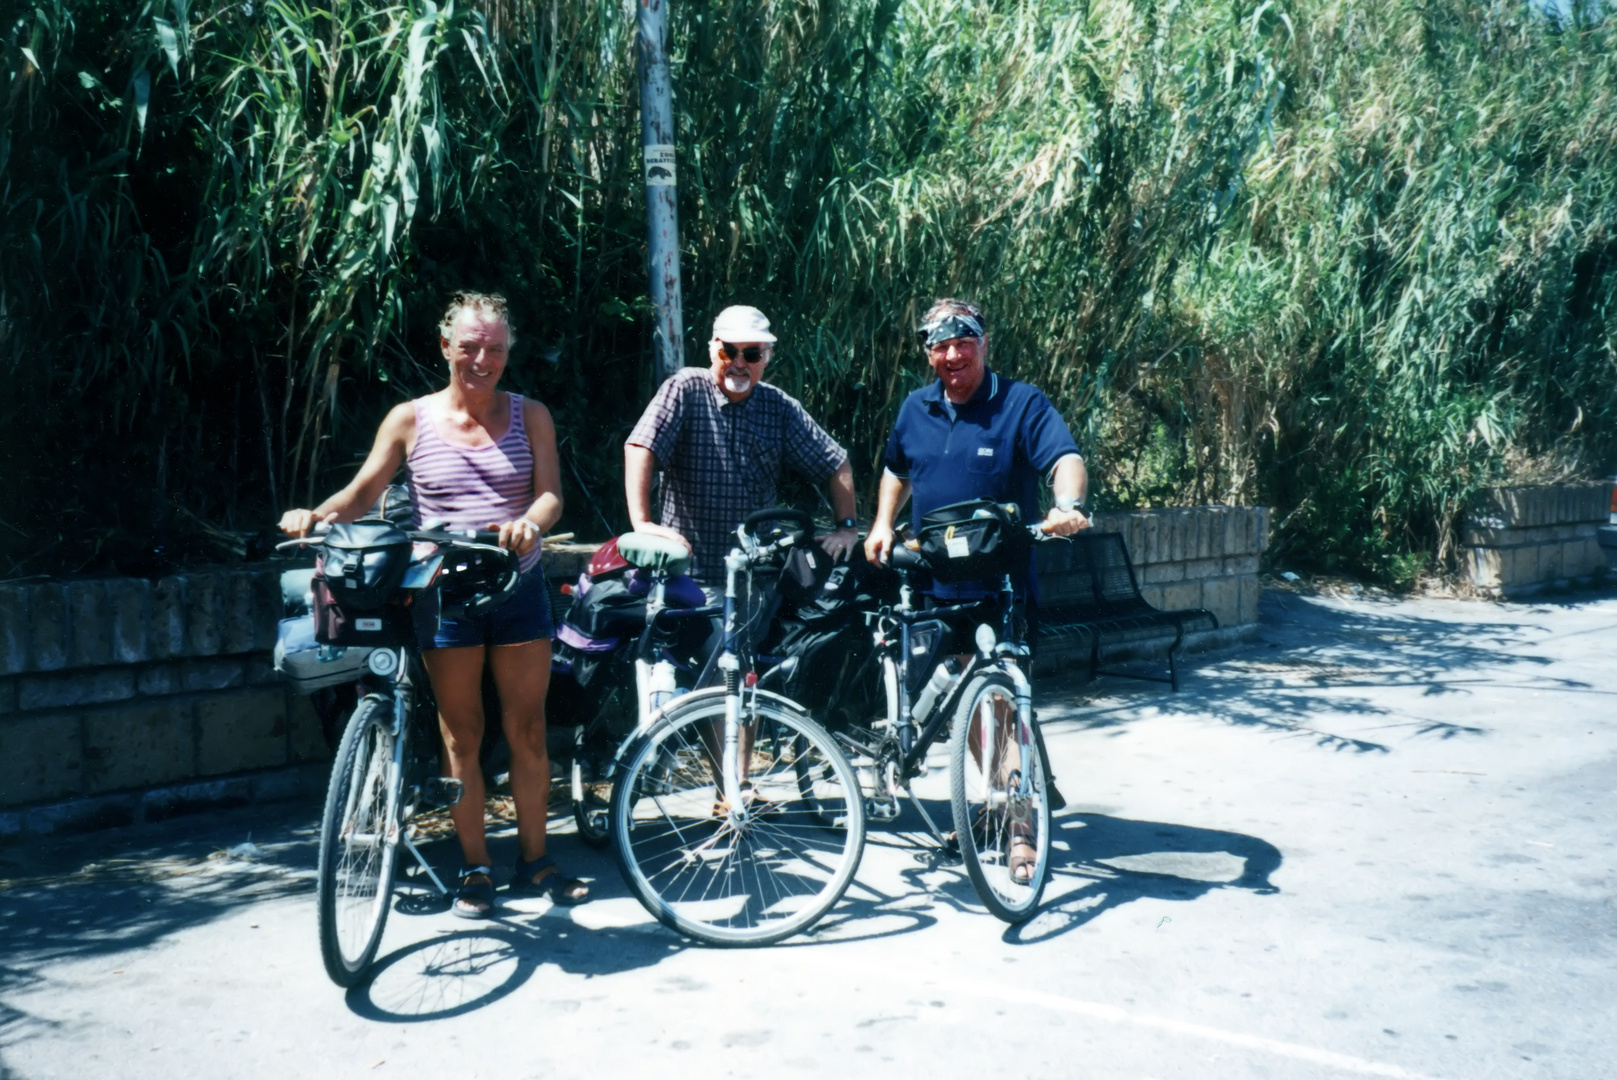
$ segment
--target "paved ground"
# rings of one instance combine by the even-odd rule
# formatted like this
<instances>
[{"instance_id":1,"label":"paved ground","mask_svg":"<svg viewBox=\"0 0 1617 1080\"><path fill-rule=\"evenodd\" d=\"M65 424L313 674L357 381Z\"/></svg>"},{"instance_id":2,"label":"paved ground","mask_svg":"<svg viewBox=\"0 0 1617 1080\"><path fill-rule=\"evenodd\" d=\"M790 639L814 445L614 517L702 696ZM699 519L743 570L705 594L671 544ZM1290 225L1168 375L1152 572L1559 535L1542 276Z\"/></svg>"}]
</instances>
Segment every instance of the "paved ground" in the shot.
<instances>
[{"instance_id":1,"label":"paved ground","mask_svg":"<svg viewBox=\"0 0 1617 1080\"><path fill-rule=\"evenodd\" d=\"M1534 606L1312 599L1271 592L1259 645L1204 660L1177 697L1150 685L1108 681L1045 709L1056 773L1074 805L1059 821L1057 877L1037 918L1011 930L979 911L960 871L919 862L899 831L875 832L850 898L811 937L762 952L690 948L648 920L606 860L563 838L556 850L596 881L599 900L569 913L538 899L511 903L500 921L479 927L442 915L392 918L375 982L345 995L325 981L313 939L311 808L289 808L0 853L0 1077L552 1077L636 1075L1079 1076L1089 1078L1600 1077L1617 1071L1617 906L1612 810L1617 809L1617 597ZM261 852L249 860L224 853L250 837Z\"/></svg>"}]
</instances>

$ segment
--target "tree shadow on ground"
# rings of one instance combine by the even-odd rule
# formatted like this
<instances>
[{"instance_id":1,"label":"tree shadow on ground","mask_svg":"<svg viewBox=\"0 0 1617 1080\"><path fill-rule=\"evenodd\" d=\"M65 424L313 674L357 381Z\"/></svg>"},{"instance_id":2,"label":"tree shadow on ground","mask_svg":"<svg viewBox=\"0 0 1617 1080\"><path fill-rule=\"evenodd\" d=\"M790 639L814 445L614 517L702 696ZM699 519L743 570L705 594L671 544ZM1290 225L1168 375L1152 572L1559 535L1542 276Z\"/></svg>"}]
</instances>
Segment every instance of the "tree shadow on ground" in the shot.
<instances>
[{"instance_id":1,"label":"tree shadow on ground","mask_svg":"<svg viewBox=\"0 0 1617 1080\"><path fill-rule=\"evenodd\" d=\"M1278 848L1258 838L1238 833L1177 824L1134 820L1093 813L1074 812L1061 815L1053 821L1051 880L1046 893L1055 893L1030 920L1007 928L1003 940L1015 944L1036 944L1078 929L1108 911L1139 899L1193 901L1220 889L1244 889L1264 896L1279 893L1271 878L1283 860Z\"/></svg>"},{"instance_id":2,"label":"tree shadow on ground","mask_svg":"<svg viewBox=\"0 0 1617 1080\"><path fill-rule=\"evenodd\" d=\"M312 893L315 844L305 807L267 811L262 807L216 815L207 819L11 845L0 851L0 925L5 928L5 960L0 965L0 1053L56 1025L17 1006L13 997L41 983L52 965L139 952L180 931L213 922L247 906L288 896ZM259 840L233 856L228 849L248 839L251 830Z\"/></svg>"},{"instance_id":3,"label":"tree shadow on ground","mask_svg":"<svg viewBox=\"0 0 1617 1080\"><path fill-rule=\"evenodd\" d=\"M1405 712L1379 697L1382 691L1419 687L1423 697L1454 698L1454 711L1474 692L1504 688L1577 691L1593 689L1586 683L1539 674L1552 661L1531 651L1548 631L1527 621L1448 621L1380 605L1344 605L1270 589L1263 596L1261 639L1198 665L1183 664L1181 693L1125 692L1126 680L1110 678L1088 686L1070 682L1051 689L1052 705L1039 707L1045 723L1073 722L1083 730L1113 728L1153 714L1213 716L1227 723L1310 740L1323 748L1358 753L1391 752L1384 741L1328 730L1320 722L1331 716L1375 720L1378 728L1411 730L1416 736L1446 739L1486 736L1486 728L1428 714Z\"/></svg>"}]
</instances>

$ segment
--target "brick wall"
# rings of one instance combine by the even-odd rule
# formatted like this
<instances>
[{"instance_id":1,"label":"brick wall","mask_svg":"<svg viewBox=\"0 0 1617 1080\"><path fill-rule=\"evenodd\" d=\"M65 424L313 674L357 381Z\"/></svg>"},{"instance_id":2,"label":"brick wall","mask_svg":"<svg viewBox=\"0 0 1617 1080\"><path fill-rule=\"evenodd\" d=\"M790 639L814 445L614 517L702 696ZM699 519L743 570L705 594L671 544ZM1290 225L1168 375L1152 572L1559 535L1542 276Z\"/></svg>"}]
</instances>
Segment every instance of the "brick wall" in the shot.
<instances>
[{"instance_id":1,"label":"brick wall","mask_svg":"<svg viewBox=\"0 0 1617 1080\"><path fill-rule=\"evenodd\" d=\"M0 585L0 836L129 823L322 787L329 753L313 708L274 673L270 659L281 609L279 574L288 564L276 563L183 574L157 580L113 579ZM1096 525L1124 533L1146 596L1161 607L1209 607L1224 628L1198 642L1211 645L1243 634L1256 624L1258 558L1267 542L1268 510L1210 507L1100 515ZM546 549L547 574L560 581L576 579L596 545L566 544Z\"/></svg>"},{"instance_id":2,"label":"brick wall","mask_svg":"<svg viewBox=\"0 0 1617 1080\"><path fill-rule=\"evenodd\" d=\"M1598 528L1607 523L1611 484L1605 481L1540 487L1492 489L1479 499L1466 518L1462 530L1462 574L1484 594L1507 596L1527 595L1551 587L1590 582L1606 574L1606 561L1597 541Z\"/></svg>"},{"instance_id":3,"label":"brick wall","mask_svg":"<svg viewBox=\"0 0 1617 1080\"><path fill-rule=\"evenodd\" d=\"M319 725L307 701L289 692L272 670L270 655L281 610L278 577L281 565L193 573L155 580L118 579L0 585L0 809L85 797L93 801L81 807L90 817L139 819L143 808L126 800L94 800L110 793L190 782L314 761L327 755ZM28 823L14 814L0 816L0 833L18 831Z\"/></svg>"}]
</instances>

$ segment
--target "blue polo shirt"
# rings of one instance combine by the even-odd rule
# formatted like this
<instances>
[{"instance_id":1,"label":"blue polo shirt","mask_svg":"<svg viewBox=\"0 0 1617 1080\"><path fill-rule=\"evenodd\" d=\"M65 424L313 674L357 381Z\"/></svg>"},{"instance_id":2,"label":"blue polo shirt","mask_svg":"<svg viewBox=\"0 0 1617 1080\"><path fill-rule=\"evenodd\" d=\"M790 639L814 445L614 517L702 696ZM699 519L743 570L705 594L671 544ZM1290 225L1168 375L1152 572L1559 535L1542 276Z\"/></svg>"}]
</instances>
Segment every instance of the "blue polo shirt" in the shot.
<instances>
[{"instance_id":1,"label":"blue polo shirt","mask_svg":"<svg viewBox=\"0 0 1617 1080\"><path fill-rule=\"evenodd\" d=\"M884 468L912 484L911 507L913 528L918 531L924 514L940 507L972 499L1018 503L1025 523L1032 524L1039 519L1039 482L1062 457L1080 452L1061 415L1042 392L1030 385L986 371L982 383L970 400L957 406L946 399L941 379L910 394L901 406L885 452ZM986 582L981 589L965 585L950 588L938 582L932 589L939 598L972 596L998 587Z\"/></svg>"},{"instance_id":2,"label":"blue polo shirt","mask_svg":"<svg viewBox=\"0 0 1617 1080\"><path fill-rule=\"evenodd\" d=\"M1062 457L1080 452L1061 415L1043 393L1030 385L986 371L981 384L971 399L957 406L946 399L941 379L910 394L902 404L886 448L884 468L912 484L912 527L919 529L922 516L939 507L977 498L1019 503L1025 521L1031 525L1039 515L1038 484Z\"/></svg>"}]
</instances>

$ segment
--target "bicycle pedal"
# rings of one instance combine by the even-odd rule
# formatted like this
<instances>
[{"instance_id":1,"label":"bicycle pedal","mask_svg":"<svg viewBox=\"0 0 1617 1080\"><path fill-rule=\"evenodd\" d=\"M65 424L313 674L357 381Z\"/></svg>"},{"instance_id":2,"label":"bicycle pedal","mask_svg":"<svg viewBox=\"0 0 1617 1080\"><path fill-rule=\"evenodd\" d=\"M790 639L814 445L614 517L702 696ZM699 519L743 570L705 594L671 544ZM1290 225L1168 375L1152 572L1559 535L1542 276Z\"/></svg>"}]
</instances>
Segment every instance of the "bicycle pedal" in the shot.
<instances>
[{"instance_id":1,"label":"bicycle pedal","mask_svg":"<svg viewBox=\"0 0 1617 1080\"><path fill-rule=\"evenodd\" d=\"M888 799L870 799L866 801L866 810L867 816L877 820L890 821L897 819L901 812L896 799Z\"/></svg>"},{"instance_id":2,"label":"bicycle pedal","mask_svg":"<svg viewBox=\"0 0 1617 1080\"><path fill-rule=\"evenodd\" d=\"M464 786L461 780L448 777L431 777L422 785L421 798L423 803L440 808L446 808L458 804L464 793Z\"/></svg>"}]
</instances>

